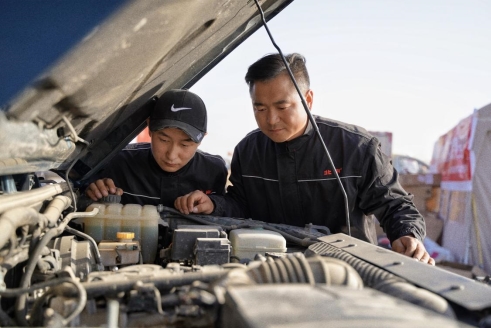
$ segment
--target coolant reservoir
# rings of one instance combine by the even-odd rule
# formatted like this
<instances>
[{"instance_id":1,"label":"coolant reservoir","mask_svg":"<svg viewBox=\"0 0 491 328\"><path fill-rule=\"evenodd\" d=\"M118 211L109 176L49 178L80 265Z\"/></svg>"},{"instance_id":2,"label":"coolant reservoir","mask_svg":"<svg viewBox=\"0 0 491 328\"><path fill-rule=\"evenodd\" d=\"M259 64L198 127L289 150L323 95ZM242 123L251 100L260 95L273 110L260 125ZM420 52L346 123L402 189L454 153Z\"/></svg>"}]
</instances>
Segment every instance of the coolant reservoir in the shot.
<instances>
[{"instance_id":1,"label":"coolant reservoir","mask_svg":"<svg viewBox=\"0 0 491 328\"><path fill-rule=\"evenodd\" d=\"M248 259L253 260L256 254L261 254L263 255L267 252L285 252L287 251L285 238L276 232L264 230L248 229L237 229L231 231L229 237L232 247L232 255L241 259Z\"/></svg>"},{"instance_id":2,"label":"coolant reservoir","mask_svg":"<svg viewBox=\"0 0 491 328\"><path fill-rule=\"evenodd\" d=\"M139 241L141 247L143 263L147 264L154 263L155 257L157 252L158 236L158 221L160 217L156 207L157 206L149 205L128 204L124 205L117 203L102 204L100 203L94 203L87 207L86 211L92 211L94 207L99 209L99 213L93 217L88 217L83 219L84 225L84 232L90 235L98 243L104 240L113 240L118 232L133 232L135 240Z\"/></svg>"}]
</instances>

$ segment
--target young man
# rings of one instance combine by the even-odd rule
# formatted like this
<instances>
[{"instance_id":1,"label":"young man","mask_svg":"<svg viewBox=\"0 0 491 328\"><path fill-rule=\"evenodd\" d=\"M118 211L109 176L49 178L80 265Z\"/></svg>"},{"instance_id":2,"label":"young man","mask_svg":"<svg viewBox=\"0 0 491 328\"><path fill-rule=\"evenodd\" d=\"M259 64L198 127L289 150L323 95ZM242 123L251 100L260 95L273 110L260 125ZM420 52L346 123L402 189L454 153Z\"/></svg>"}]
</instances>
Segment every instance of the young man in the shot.
<instances>
[{"instance_id":1,"label":"young man","mask_svg":"<svg viewBox=\"0 0 491 328\"><path fill-rule=\"evenodd\" d=\"M227 176L227 171L224 160L219 156L211 155L197 150L207 131L207 114L205 105L199 96L187 90L171 90L164 93L158 100L147 122L152 143L136 144L131 144L117 154L99 175L100 178L90 184L85 191L87 196L96 201L110 194L121 195L121 203L126 204L131 203L143 205L147 204L154 205L162 204L168 207L172 207L176 198L195 190L200 190L206 194L224 195Z\"/></svg>"},{"instance_id":2,"label":"young man","mask_svg":"<svg viewBox=\"0 0 491 328\"><path fill-rule=\"evenodd\" d=\"M362 128L320 117L314 117L321 135L332 157L335 167L332 167L302 105L301 100L279 55L267 55L250 66L245 78L248 85L258 129L248 134L235 148L231 166L230 186L225 197L215 196L208 197L198 190L176 200L175 207L183 213L200 213L240 217L250 217L257 220L301 226L310 223L329 227L332 233L342 232L345 228L345 206L341 190L333 172L334 168L338 172L347 194L353 236L375 243L376 239L373 219L368 216L374 214L380 222L392 244L392 249L426 263L435 264L421 242L425 236L425 221L412 202L412 197L405 192L398 182L398 174L393 168L389 159L381 151L379 141ZM310 110L313 103L313 96L304 57L298 54L287 55L287 60Z\"/></svg>"}]
</instances>

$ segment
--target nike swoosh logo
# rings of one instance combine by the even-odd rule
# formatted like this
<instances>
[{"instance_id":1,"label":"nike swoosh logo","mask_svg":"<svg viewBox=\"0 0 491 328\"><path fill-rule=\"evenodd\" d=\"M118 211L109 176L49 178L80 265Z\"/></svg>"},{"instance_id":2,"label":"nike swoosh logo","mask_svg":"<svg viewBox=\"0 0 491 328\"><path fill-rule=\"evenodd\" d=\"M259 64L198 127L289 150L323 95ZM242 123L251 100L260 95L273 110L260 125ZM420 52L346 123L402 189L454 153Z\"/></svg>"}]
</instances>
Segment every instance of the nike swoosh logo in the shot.
<instances>
[{"instance_id":1,"label":"nike swoosh logo","mask_svg":"<svg viewBox=\"0 0 491 328\"><path fill-rule=\"evenodd\" d=\"M177 112L183 110L188 110L193 108L184 107L180 107L176 108L174 106L174 103L171 107L171 111L173 112Z\"/></svg>"}]
</instances>

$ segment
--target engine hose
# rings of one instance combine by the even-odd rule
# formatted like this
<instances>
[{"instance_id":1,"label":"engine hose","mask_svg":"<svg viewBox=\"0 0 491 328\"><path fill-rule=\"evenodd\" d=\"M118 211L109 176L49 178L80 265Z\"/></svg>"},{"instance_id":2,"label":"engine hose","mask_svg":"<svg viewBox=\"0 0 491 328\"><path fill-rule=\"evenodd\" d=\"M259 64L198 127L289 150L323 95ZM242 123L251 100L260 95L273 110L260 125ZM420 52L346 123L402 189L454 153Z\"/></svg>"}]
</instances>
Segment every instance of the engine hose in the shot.
<instances>
[{"instance_id":1,"label":"engine hose","mask_svg":"<svg viewBox=\"0 0 491 328\"><path fill-rule=\"evenodd\" d=\"M295 268L300 281L300 283L307 283L312 285L315 283L313 277L312 271L306 260L304 256L297 256L293 255L296 257L291 257L287 258L293 263L293 265ZM294 258L297 261L293 261Z\"/></svg>"},{"instance_id":2,"label":"engine hose","mask_svg":"<svg viewBox=\"0 0 491 328\"><path fill-rule=\"evenodd\" d=\"M55 228L49 230L42 238L38 243L34 251L30 256L20 283L20 288L26 288L29 284L37 262L39 259L44 248L49 242L53 238L58 235L57 229ZM28 323L25 317L26 315L26 302L27 294L21 294L17 299L15 305L15 311L16 317L18 324L24 326L28 326Z\"/></svg>"},{"instance_id":3,"label":"engine hose","mask_svg":"<svg viewBox=\"0 0 491 328\"><path fill-rule=\"evenodd\" d=\"M43 304L49 299L54 296L70 297L71 298L76 297L77 299L76 306L70 315L62 320L62 324L65 326L69 326L70 322L78 316L83 310L86 304L87 298L85 290L82 285L78 282L71 269L67 268L71 278L61 278L64 280L60 283L51 288L34 302L31 312L31 323L35 326L40 326L43 322L38 320L42 319ZM68 283L74 286L76 291L68 285L65 284ZM62 279L56 279L59 281Z\"/></svg>"},{"instance_id":4,"label":"engine hose","mask_svg":"<svg viewBox=\"0 0 491 328\"><path fill-rule=\"evenodd\" d=\"M453 311L445 299L431 292L417 287L410 283L406 280L358 258L344 251L329 244L320 242L309 247L310 251L323 256L335 258L344 261L354 268L361 277L365 285L382 292L405 300L409 302L429 309L452 318L455 318Z\"/></svg>"},{"instance_id":5,"label":"engine hose","mask_svg":"<svg viewBox=\"0 0 491 328\"><path fill-rule=\"evenodd\" d=\"M228 274L213 282L213 286L222 287L237 285L266 284L276 284L293 283L308 284L312 285L317 284L325 284L329 285L342 286L353 289L363 289L363 284L362 279L356 271L350 266L346 262L336 259L317 256L306 259L302 253L293 253L281 258L274 259L270 258L263 258L263 262L255 261L251 262L249 268L245 270L239 269L230 270Z\"/></svg>"},{"instance_id":6,"label":"engine hose","mask_svg":"<svg viewBox=\"0 0 491 328\"><path fill-rule=\"evenodd\" d=\"M295 270L291 261L285 261L277 260L277 262L282 262L284 265L285 266L288 278L289 279L284 282L294 283L298 283L299 282L297 276L295 272Z\"/></svg>"},{"instance_id":7,"label":"engine hose","mask_svg":"<svg viewBox=\"0 0 491 328\"><path fill-rule=\"evenodd\" d=\"M37 262L39 259L44 248L53 238L62 233L69 221L76 217L92 216L97 214L98 210L96 209L91 212L71 213L65 217L58 227L48 230L38 243L32 254L30 254L28 262L25 268L25 272L21 279L20 288L26 288L29 284ZM26 311L26 301L27 295L23 294L16 299L15 310L16 318L19 325L27 326L28 323L25 317Z\"/></svg>"},{"instance_id":8,"label":"engine hose","mask_svg":"<svg viewBox=\"0 0 491 328\"><path fill-rule=\"evenodd\" d=\"M47 281L32 285L32 286L25 288L16 288L8 289L1 291L0 292L0 297L5 297L7 298L12 297L16 297L22 294L30 293L36 290L58 285L63 283L66 282L70 282L71 278L64 277L62 278L52 279Z\"/></svg>"},{"instance_id":9,"label":"engine hose","mask_svg":"<svg viewBox=\"0 0 491 328\"><path fill-rule=\"evenodd\" d=\"M49 185L27 191L20 192L7 195L3 195L0 199L0 214L12 209L22 207L32 207L40 204L46 200L50 198L60 194L68 190L67 185L65 182Z\"/></svg>"},{"instance_id":10,"label":"engine hose","mask_svg":"<svg viewBox=\"0 0 491 328\"><path fill-rule=\"evenodd\" d=\"M48 207L46 211L47 216L39 213L31 208L23 208L13 209L3 214L0 221L4 225L0 227L0 248L4 245L3 239L8 239L11 234L18 228L27 224L33 225L42 223L45 227L46 224L53 224L57 216L59 217L63 208L70 205L70 199L64 196L57 196ZM38 241L29 257L29 259L20 283L20 288L26 288L30 283L31 278L37 263L42 253L44 248L53 238L62 233L64 229L70 220L76 217L83 216L91 216L96 215L98 211L78 213L70 213L58 226L47 231L43 237ZM15 305L15 313L18 325L27 326L28 323L25 317L26 313L26 302L27 294L22 294L18 296Z\"/></svg>"},{"instance_id":11,"label":"engine hose","mask_svg":"<svg viewBox=\"0 0 491 328\"><path fill-rule=\"evenodd\" d=\"M281 278L279 269L277 265L271 261L269 261L265 263L268 265L271 272L272 280L273 283L279 283L281 282Z\"/></svg>"},{"instance_id":12,"label":"engine hose","mask_svg":"<svg viewBox=\"0 0 491 328\"><path fill-rule=\"evenodd\" d=\"M103 271L103 267L100 252L97 245L96 241L90 236L77 230L70 227L66 227L65 230L75 235L85 239L91 244L94 251L94 257L96 262L98 266L97 267L99 271Z\"/></svg>"},{"instance_id":13,"label":"engine hose","mask_svg":"<svg viewBox=\"0 0 491 328\"><path fill-rule=\"evenodd\" d=\"M14 208L7 211L0 216L0 248L3 248L12 235L14 235L17 229L26 225L33 227L38 226L42 229L53 226L61 215L62 211L70 205L71 201L67 196L56 196L48 206L44 214L39 213L34 208L24 207Z\"/></svg>"},{"instance_id":14,"label":"engine hose","mask_svg":"<svg viewBox=\"0 0 491 328\"><path fill-rule=\"evenodd\" d=\"M31 254L34 250L36 246L39 241L42 234L42 229L41 227L37 227L32 233L31 240L29 244L29 253Z\"/></svg>"},{"instance_id":15,"label":"engine hose","mask_svg":"<svg viewBox=\"0 0 491 328\"><path fill-rule=\"evenodd\" d=\"M77 280L73 275L73 273L71 273L73 279L69 282L74 285L77 290L77 305L74 311L66 318L61 322L66 326L82 312L85 307L87 300L87 294L84 288L81 283L77 281Z\"/></svg>"},{"instance_id":16,"label":"engine hose","mask_svg":"<svg viewBox=\"0 0 491 328\"><path fill-rule=\"evenodd\" d=\"M307 259L300 253L293 253L281 258L273 260L270 258L258 265L249 268L246 273L252 282L260 284L283 283L297 283L313 285L319 283L334 285L342 285L357 289L362 288L363 284L360 277L356 271L344 262L335 259L323 258L319 256Z\"/></svg>"},{"instance_id":17,"label":"engine hose","mask_svg":"<svg viewBox=\"0 0 491 328\"><path fill-rule=\"evenodd\" d=\"M0 218L0 248L3 248L10 239L13 234L14 236L17 229L25 225L34 226L39 224L44 227L46 222L43 215L38 212L34 209L30 208L16 208L8 211L2 214Z\"/></svg>"}]
</instances>

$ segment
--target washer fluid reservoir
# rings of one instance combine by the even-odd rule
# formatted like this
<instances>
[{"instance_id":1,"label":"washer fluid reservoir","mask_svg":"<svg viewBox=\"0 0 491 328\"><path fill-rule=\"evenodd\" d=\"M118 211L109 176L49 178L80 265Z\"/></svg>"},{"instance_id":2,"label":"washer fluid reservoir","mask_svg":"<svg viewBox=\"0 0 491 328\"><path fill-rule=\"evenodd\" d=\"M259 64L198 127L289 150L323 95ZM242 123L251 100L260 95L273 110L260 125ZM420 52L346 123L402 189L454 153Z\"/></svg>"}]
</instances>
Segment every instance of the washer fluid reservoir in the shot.
<instances>
[{"instance_id":1,"label":"washer fluid reservoir","mask_svg":"<svg viewBox=\"0 0 491 328\"><path fill-rule=\"evenodd\" d=\"M104 240L111 240L121 231L134 233L134 240L140 241L143 263L148 264L153 264L157 253L158 235L158 221L160 217L156 206L150 205L127 204L111 203L104 204L100 203L94 203L87 207L86 211L92 211L94 207L99 209L99 213L93 217L88 217L83 219L84 225L84 232L90 235L98 243Z\"/></svg>"}]
</instances>

